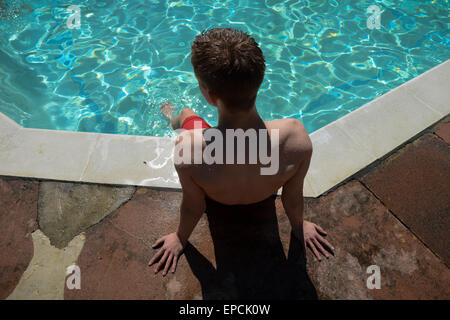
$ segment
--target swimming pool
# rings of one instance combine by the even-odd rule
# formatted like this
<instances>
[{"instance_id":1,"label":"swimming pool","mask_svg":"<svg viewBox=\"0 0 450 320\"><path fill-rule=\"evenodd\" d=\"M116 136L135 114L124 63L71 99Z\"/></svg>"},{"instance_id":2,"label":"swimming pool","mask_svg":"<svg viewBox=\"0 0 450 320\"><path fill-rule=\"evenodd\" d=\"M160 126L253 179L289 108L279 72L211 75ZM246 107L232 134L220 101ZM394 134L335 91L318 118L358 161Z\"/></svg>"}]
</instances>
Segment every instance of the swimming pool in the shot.
<instances>
[{"instance_id":1,"label":"swimming pool","mask_svg":"<svg viewBox=\"0 0 450 320\"><path fill-rule=\"evenodd\" d=\"M267 72L257 100L258 109L265 120L283 117L293 117L302 120L310 133L348 113L449 58L448 1L352 1L348 0L310 1L143 1L94 1L81 0L68 3L61 1L0 1L0 111L26 127L65 130L162 136L174 134L160 114L159 106L169 99L176 108L191 107L212 124L216 124L216 110L207 104L199 92L189 59L190 42L201 30L212 27L234 27L250 33L260 44L267 60ZM371 5L377 5L381 11L380 29L368 29L367 20L371 14L365 11ZM67 23L72 13L66 10L70 4L78 6L81 14L80 29L70 29Z\"/></svg>"}]
</instances>

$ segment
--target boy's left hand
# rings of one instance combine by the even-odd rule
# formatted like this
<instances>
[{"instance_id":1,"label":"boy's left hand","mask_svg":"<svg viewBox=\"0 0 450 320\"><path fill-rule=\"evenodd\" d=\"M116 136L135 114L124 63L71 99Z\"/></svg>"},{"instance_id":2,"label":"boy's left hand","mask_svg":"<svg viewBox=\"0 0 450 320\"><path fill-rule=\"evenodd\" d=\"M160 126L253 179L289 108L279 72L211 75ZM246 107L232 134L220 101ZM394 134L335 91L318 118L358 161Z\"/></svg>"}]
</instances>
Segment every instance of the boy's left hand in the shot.
<instances>
[{"instance_id":1,"label":"boy's left hand","mask_svg":"<svg viewBox=\"0 0 450 320\"><path fill-rule=\"evenodd\" d=\"M318 260L321 261L321 257L320 252L327 258L329 257L329 252L333 253L334 247L324 238L327 234L321 227L311 222L304 220L303 223L303 230L304 236L305 246L307 246L311 249Z\"/></svg>"},{"instance_id":2,"label":"boy's left hand","mask_svg":"<svg viewBox=\"0 0 450 320\"><path fill-rule=\"evenodd\" d=\"M179 256L181 255L184 248L184 246L176 233L174 232L163 237L159 239L153 244L152 249L162 245L161 249L157 252L149 262L148 266L152 266L154 263L159 262L154 270L155 274L157 273L164 267L162 275L165 276L170 268L172 273L175 272Z\"/></svg>"}]
</instances>

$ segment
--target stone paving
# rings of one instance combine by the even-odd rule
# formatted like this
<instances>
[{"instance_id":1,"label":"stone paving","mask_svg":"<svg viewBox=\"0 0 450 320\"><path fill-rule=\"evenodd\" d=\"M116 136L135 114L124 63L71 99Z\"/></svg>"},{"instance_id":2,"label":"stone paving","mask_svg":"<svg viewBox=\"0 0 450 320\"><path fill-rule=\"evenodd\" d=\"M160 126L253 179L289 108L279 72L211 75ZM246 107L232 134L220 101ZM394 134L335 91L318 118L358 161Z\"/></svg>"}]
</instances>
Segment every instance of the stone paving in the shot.
<instances>
[{"instance_id":1,"label":"stone paving","mask_svg":"<svg viewBox=\"0 0 450 320\"><path fill-rule=\"evenodd\" d=\"M314 259L309 251L305 262L300 244L291 237L289 223L279 198L249 207L233 208L210 206L194 231L176 272L165 277L156 274L146 265L155 252L150 246L157 238L176 229L181 195L180 191L37 180L0 176L0 299L253 299L257 298L288 299L450 299L449 243L450 181L450 116L439 123L322 196L305 200L305 218L318 224L328 231L328 240L336 247L335 255L320 262ZM66 268L73 263L80 267L81 289L69 289L66 285ZM371 265L379 265L381 273L381 289L367 289L367 267Z\"/></svg>"}]
</instances>

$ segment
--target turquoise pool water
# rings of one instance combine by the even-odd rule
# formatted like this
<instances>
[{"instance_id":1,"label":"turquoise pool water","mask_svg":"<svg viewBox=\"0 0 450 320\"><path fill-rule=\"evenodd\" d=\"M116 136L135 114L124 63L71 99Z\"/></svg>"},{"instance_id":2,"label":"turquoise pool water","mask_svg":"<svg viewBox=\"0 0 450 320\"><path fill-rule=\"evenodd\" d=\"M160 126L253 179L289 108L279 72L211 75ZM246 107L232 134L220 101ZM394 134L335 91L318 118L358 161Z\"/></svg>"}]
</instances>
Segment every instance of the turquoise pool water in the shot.
<instances>
[{"instance_id":1,"label":"turquoise pool water","mask_svg":"<svg viewBox=\"0 0 450 320\"><path fill-rule=\"evenodd\" d=\"M97 132L163 136L173 134L158 110L161 103L169 99L177 109L190 106L212 124L216 124L216 110L208 105L199 92L189 59L190 44L195 35L205 28L231 26L251 33L260 44L267 60L267 72L257 102L258 109L265 120L283 117L294 117L302 120L310 133L348 113L449 58L449 21L448 0L423 1L354 1L348 0L272 1L202 0L178 1L120 0L102 1L0 1L0 111L26 127ZM381 11L380 29L369 29L366 22L371 14L365 11L371 5L377 5ZM69 29L67 22L71 15L66 9L70 4L79 6L81 13L80 29Z\"/></svg>"}]
</instances>

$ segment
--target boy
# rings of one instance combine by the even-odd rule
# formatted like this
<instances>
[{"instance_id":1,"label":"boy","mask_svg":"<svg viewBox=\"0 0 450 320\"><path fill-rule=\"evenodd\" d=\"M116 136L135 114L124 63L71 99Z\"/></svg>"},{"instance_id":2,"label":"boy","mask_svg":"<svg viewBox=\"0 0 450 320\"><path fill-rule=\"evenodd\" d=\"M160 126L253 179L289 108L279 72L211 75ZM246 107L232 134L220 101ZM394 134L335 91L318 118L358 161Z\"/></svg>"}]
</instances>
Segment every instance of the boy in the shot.
<instances>
[{"instance_id":1,"label":"boy","mask_svg":"<svg viewBox=\"0 0 450 320\"><path fill-rule=\"evenodd\" d=\"M192 232L205 210L207 198L225 205L250 204L260 202L276 193L279 188L283 187L281 198L283 206L291 224L293 234L306 244L320 261L320 253L328 258L334 248L323 238L326 234L319 226L307 221L303 221L303 181L308 169L312 153L312 144L304 127L300 121L293 119L281 119L270 121L263 121L256 110L255 102L258 90L264 78L265 60L262 52L257 43L248 35L238 30L227 28L216 28L204 32L196 37L192 45L191 60L201 91L207 102L218 109L218 127L212 128L192 110L184 108L178 116L172 118L173 108L169 102L160 107L163 115L170 120L174 129L187 129L178 136L175 149L184 152L199 150L205 152L211 140L206 138L209 129L223 135L219 142L227 146L236 138L228 136L229 132L241 133L250 130L259 133L257 147L249 143L242 149L234 148L230 160L235 160L241 156L245 159L245 164L225 161L218 161L214 163L196 163L191 155L187 155L188 161L175 164L182 188L183 194L180 212L180 222L178 231L165 236L156 241L152 248L163 246L150 261L149 265L156 263L155 273L162 269L164 277L170 269L174 273L178 260ZM261 155L261 142L268 141L272 156L277 155L277 172L273 174L261 174L261 169L267 167L261 160L254 162L249 161L256 149ZM222 149L215 148L215 155L222 153L226 157L231 151L227 148ZM191 130L198 128L203 130Z\"/></svg>"}]
</instances>

